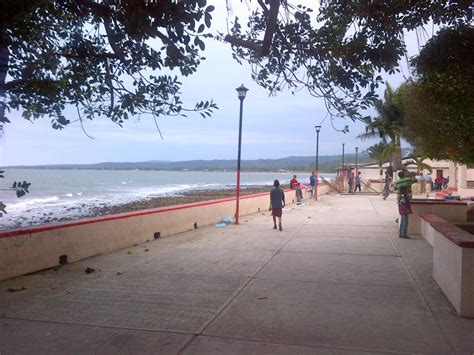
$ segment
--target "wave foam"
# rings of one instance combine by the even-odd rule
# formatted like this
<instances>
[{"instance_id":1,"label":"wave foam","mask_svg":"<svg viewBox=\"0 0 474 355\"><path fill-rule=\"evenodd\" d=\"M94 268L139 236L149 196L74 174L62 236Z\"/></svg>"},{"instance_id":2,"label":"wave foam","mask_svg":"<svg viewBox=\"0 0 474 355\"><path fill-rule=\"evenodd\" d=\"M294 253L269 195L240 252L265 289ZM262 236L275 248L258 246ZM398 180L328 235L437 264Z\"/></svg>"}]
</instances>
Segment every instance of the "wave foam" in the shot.
<instances>
[{"instance_id":1,"label":"wave foam","mask_svg":"<svg viewBox=\"0 0 474 355\"><path fill-rule=\"evenodd\" d=\"M26 200L11 204L8 205L8 211L22 211L22 210L34 207L39 207L43 205L46 205L54 203L59 201L61 199L57 196L52 196L54 197L41 198Z\"/></svg>"}]
</instances>

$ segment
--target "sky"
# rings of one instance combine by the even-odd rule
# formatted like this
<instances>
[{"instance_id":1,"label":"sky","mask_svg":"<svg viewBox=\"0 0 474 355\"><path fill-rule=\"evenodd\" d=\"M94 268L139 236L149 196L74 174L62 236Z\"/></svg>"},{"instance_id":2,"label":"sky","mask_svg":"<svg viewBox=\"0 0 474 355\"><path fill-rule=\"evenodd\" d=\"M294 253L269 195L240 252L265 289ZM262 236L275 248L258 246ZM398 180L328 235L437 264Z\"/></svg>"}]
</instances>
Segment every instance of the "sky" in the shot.
<instances>
[{"instance_id":1,"label":"sky","mask_svg":"<svg viewBox=\"0 0 474 355\"><path fill-rule=\"evenodd\" d=\"M31 123L21 118L21 112L13 112L10 116L12 123L7 125L4 134L0 139L0 166L138 161L161 160L175 161L201 159L237 159L239 112L239 101L235 89L242 84L249 89L243 108L242 159L279 158L298 155L315 156L316 142L315 125L322 125L319 137L319 155L342 155L342 143L345 143L345 153L352 153L357 146L362 151L378 140L362 140L355 138L366 130L362 122L340 119L333 121L335 127L341 129L348 124L350 132L345 135L333 129L329 119L324 120L326 113L322 99L316 99L303 90L294 95L287 91L271 97L265 90L252 81L250 67L236 62L232 57L231 46L207 39L204 55L208 59L203 61L195 74L182 80L182 101L191 107L200 100L214 100L220 108L211 117L204 119L198 114L192 114L187 117L161 117L158 122L163 136L162 140L151 119L144 118L140 119L133 118L122 127L103 119L85 122L85 128L93 140L86 135L78 124L72 124L62 131L51 129L50 119L42 119ZM217 5L211 30L225 31L226 17L225 2L221 0L208 1ZM401 73L390 77L386 74L383 78L396 88L408 73L406 69ZM236 0L231 2L233 7L231 15L243 15L247 10L246 4ZM418 50L414 33L406 35L410 54Z\"/></svg>"}]
</instances>

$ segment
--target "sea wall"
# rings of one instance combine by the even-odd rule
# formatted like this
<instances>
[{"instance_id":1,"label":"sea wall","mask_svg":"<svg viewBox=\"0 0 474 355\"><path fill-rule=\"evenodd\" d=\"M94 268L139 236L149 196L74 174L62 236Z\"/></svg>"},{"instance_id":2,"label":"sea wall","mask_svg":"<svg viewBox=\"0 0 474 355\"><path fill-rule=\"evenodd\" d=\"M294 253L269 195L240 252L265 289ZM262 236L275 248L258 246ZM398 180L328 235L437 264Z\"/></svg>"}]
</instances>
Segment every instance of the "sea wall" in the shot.
<instances>
[{"instance_id":1,"label":"sea wall","mask_svg":"<svg viewBox=\"0 0 474 355\"><path fill-rule=\"evenodd\" d=\"M166 207L101 217L91 218L51 225L47 225L0 232L0 281L25 274L60 265L60 258L66 256L69 263L100 254L124 248L158 238L165 237L201 226L218 223L223 216L233 216L235 212L235 198L230 198ZM269 193L241 196L240 211L241 216L268 210L269 206ZM288 189L285 193L288 205L295 202L295 192ZM329 193L329 186L322 184L319 188L318 195Z\"/></svg>"}]
</instances>

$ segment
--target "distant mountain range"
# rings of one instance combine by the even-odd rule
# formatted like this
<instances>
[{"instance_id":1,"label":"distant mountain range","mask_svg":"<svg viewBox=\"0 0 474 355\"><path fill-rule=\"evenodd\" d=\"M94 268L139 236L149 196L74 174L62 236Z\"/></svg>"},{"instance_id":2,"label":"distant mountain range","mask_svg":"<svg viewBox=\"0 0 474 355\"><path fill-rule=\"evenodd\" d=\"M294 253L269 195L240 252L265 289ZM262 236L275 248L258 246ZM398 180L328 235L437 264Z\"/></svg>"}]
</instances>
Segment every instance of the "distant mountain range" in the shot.
<instances>
[{"instance_id":1,"label":"distant mountain range","mask_svg":"<svg viewBox=\"0 0 474 355\"><path fill-rule=\"evenodd\" d=\"M46 165L24 166L12 166L7 168L49 169L76 169L99 170L186 170L235 170L237 165L237 160L190 160L188 161L156 161L134 162L107 162L92 164L64 164ZM269 159L241 160L241 166L242 170L260 171L264 170L295 169L309 169L314 168L315 162L315 157L307 156L292 156L278 159ZM341 155L337 156L319 156L319 166L322 168L328 165L336 165L341 162ZM358 159L360 163L369 162L368 157L360 153ZM350 154L345 156L345 161L348 163L355 160L355 154Z\"/></svg>"},{"instance_id":2,"label":"distant mountain range","mask_svg":"<svg viewBox=\"0 0 474 355\"><path fill-rule=\"evenodd\" d=\"M74 169L97 170L204 170L218 171L227 170L236 170L237 160L190 160L188 161L156 161L134 162L107 162L92 164L66 164L46 165L24 166L12 166L6 168L50 169ZM290 170L310 170L315 168L315 156L292 156L278 159L269 159L241 160L241 166L242 170L251 171L267 171ZM319 170L325 172L333 172L342 160L341 155L319 156ZM370 158L363 152L358 155L358 163L363 164L371 162ZM355 162L355 154L345 154L345 164Z\"/></svg>"}]
</instances>

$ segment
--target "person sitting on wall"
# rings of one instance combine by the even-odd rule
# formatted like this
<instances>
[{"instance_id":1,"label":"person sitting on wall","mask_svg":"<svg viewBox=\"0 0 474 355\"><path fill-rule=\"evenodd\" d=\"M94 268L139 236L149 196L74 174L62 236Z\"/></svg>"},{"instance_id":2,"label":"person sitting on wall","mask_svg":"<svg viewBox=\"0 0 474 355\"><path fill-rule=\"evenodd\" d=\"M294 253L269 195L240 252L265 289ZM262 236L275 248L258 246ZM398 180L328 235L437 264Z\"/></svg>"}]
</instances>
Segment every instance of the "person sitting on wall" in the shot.
<instances>
[{"instance_id":1,"label":"person sitting on wall","mask_svg":"<svg viewBox=\"0 0 474 355\"><path fill-rule=\"evenodd\" d=\"M436 191L441 191L444 182L444 178L442 174L439 174L435 180L435 183Z\"/></svg>"},{"instance_id":2,"label":"person sitting on wall","mask_svg":"<svg viewBox=\"0 0 474 355\"><path fill-rule=\"evenodd\" d=\"M297 180L297 176L295 175L293 175L293 179L291 179L290 184L290 188L294 190L295 190L297 202L301 202L301 201L303 198L302 190L301 190L299 182Z\"/></svg>"},{"instance_id":3,"label":"person sitting on wall","mask_svg":"<svg viewBox=\"0 0 474 355\"><path fill-rule=\"evenodd\" d=\"M443 178L443 189L447 189L449 184L449 176L445 178Z\"/></svg>"}]
</instances>

